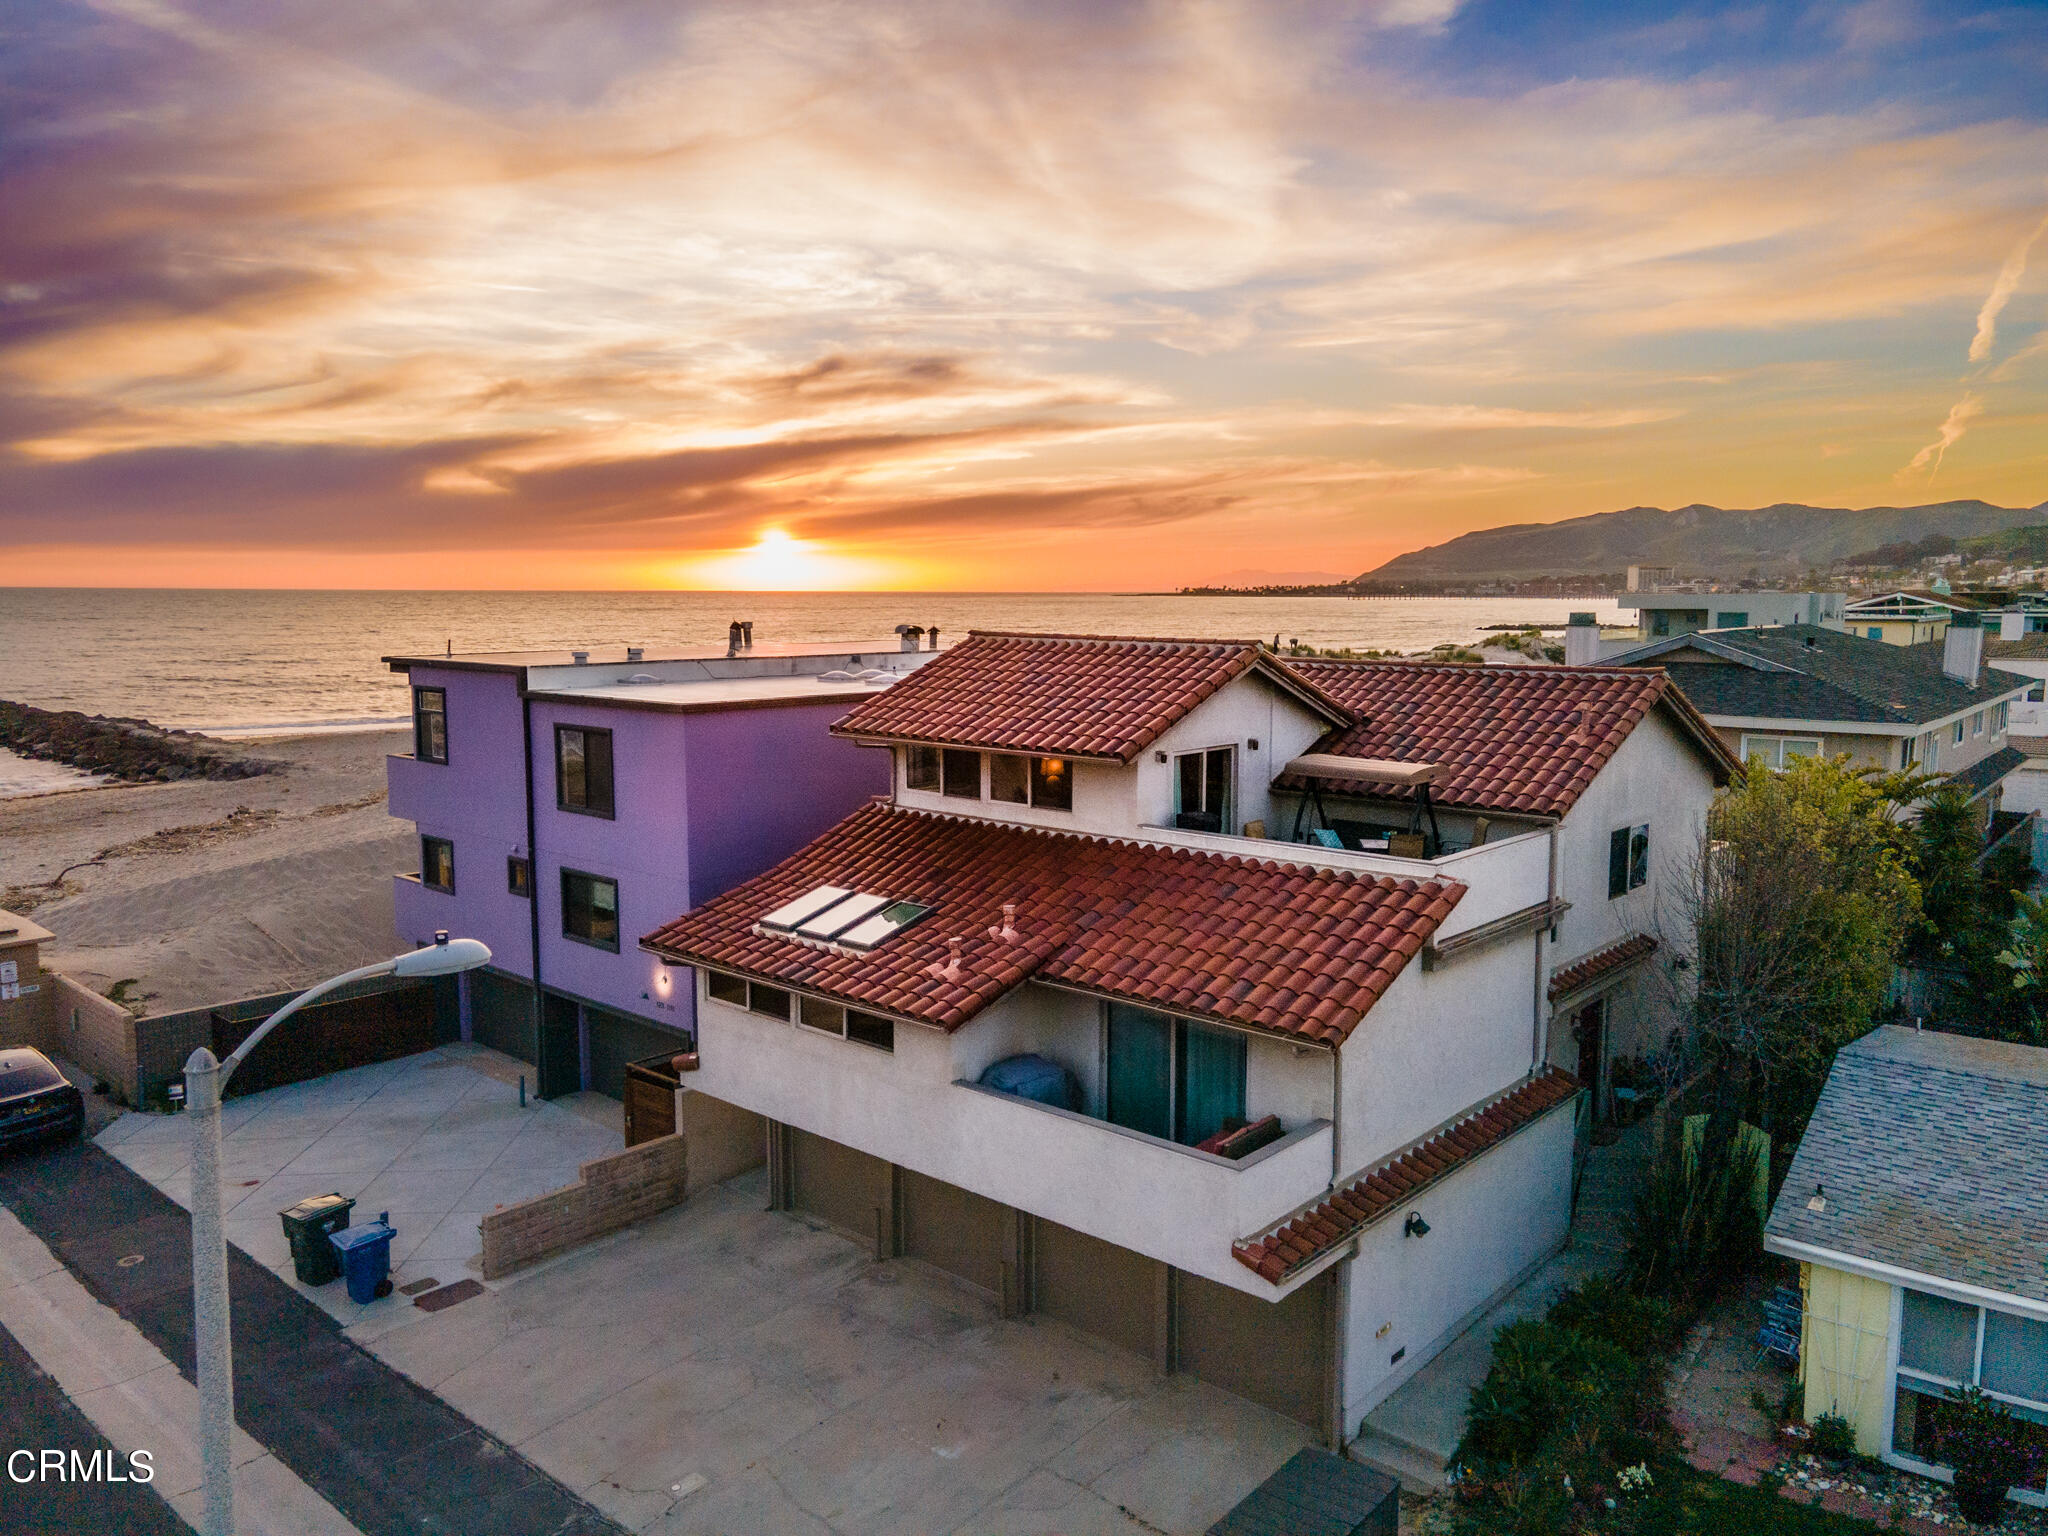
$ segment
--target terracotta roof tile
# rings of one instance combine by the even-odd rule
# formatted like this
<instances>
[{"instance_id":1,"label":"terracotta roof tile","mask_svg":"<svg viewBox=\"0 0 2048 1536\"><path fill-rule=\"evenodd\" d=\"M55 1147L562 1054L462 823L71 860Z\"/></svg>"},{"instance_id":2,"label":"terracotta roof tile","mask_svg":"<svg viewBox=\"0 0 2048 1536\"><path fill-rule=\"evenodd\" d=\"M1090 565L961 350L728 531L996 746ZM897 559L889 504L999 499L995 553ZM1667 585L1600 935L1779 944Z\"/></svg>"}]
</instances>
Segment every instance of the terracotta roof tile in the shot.
<instances>
[{"instance_id":1,"label":"terracotta roof tile","mask_svg":"<svg viewBox=\"0 0 2048 1536\"><path fill-rule=\"evenodd\" d=\"M1234 1257L1276 1286L1368 1226L1405 1207L1414 1196L1575 1095L1581 1086L1573 1076L1553 1068L1531 1077L1432 1136L1351 1179L1346 1184L1262 1234L1233 1244Z\"/></svg>"},{"instance_id":2,"label":"terracotta roof tile","mask_svg":"<svg viewBox=\"0 0 2048 1536\"><path fill-rule=\"evenodd\" d=\"M1548 984L1548 999L1554 1001L1581 990L1653 953L1658 946L1655 938L1647 934L1636 934L1561 968L1554 972Z\"/></svg>"},{"instance_id":3,"label":"terracotta roof tile","mask_svg":"<svg viewBox=\"0 0 2048 1536\"><path fill-rule=\"evenodd\" d=\"M1179 640L977 632L854 709L832 728L838 734L857 738L941 743L1003 751L1130 761L1152 741L1231 680L1257 669L1334 722L1349 722L1351 714L1253 640Z\"/></svg>"},{"instance_id":4,"label":"terracotta roof tile","mask_svg":"<svg viewBox=\"0 0 2048 1536\"><path fill-rule=\"evenodd\" d=\"M1667 707L1716 762L1718 779L1740 770L1713 732L1665 676L1655 671L1572 667L1529 667L1303 660L1287 664L1359 716L1358 723L1332 731L1312 749L1319 753L1440 765L1429 795L1439 807L1548 816L1564 814L1652 707ZM1309 782L1301 775L1282 775L1279 788L1300 790ZM1374 786L1375 798L1401 798L1413 791Z\"/></svg>"},{"instance_id":5,"label":"terracotta roof tile","mask_svg":"<svg viewBox=\"0 0 2048 1536\"><path fill-rule=\"evenodd\" d=\"M877 800L781 864L644 937L643 946L679 961L733 971L952 1030L1029 977L1332 1045L1341 1044L1465 892L1456 882L1411 880L1046 831L897 808ZM927 903L933 914L865 955L817 946L754 929L760 915L827 883ZM930 974L947 961L949 938L962 940L959 980ZM1016 903L1016 943L995 938L1004 903ZM1218 988L1213 979L1227 965L1238 973L1238 985Z\"/></svg>"}]
</instances>

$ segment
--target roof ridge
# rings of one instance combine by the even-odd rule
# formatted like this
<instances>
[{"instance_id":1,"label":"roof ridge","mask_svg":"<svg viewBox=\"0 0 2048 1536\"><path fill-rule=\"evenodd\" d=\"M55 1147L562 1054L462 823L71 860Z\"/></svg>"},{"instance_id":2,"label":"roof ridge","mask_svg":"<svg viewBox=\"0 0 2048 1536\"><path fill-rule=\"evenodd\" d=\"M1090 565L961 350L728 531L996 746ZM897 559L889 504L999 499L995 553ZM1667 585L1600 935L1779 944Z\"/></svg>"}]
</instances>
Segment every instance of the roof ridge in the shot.
<instances>
[{"instance_id":1,"label":"roof ridge","mask_svg":"<svg viewBox=\"0 0 2048 1536\"><path fill-rule=\"evenodd\" d=\"M1196 646L1244 649L1266 649L1264 640L1226 637L1184 637L1092 634L1075 632L1048 632L970 629L967 638L1035 640L1064 643L1141 644L1165 646Z\"/></svg>"}]
</instances>

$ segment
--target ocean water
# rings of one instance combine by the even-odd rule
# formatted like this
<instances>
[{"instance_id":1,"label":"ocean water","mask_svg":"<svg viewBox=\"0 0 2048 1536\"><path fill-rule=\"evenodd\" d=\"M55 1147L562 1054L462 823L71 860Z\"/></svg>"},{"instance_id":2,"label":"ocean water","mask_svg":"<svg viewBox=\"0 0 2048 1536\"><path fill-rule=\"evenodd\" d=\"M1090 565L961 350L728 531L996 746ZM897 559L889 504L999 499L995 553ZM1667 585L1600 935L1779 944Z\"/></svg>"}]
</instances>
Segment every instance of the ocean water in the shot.
<instances>
[{"instance_id":1,"label":"ocean water","mask_svg":"<svg viewBox=\"0 0 2048 1536\"><path fill-rule=\"evenodd\" d=\"M385 655L590 645L723 646L731 619L752 620L757 643L891 639L897 623L935 624L951 639L976 628L1100 634L1297 639L1320 646L1411 650L1480 639L1489 625L1527 621L1561 625L1571 611L1591 610L1613 623L1620 612L1611 600L1490 598L1198 597L1096 594L573 592L354 592L25 589L0 589L0 697L52 709L146 718L162 725L241 736L310 729L360 729L403 721L408 707L404 679L382 664Z\"/></svg>"}]
</instances>

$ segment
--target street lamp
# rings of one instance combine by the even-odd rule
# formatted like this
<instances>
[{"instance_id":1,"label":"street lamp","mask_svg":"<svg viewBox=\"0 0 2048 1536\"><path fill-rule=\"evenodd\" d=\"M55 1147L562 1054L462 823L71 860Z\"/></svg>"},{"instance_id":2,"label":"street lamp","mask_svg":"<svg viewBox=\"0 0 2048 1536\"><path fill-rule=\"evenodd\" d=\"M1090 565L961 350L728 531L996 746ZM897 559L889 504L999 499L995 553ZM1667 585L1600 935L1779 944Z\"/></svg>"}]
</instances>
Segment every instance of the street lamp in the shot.
<instances>
[{"instance_id":1,"label":"street lamp","mask_svg":"<svg viewBox=\"0 0 2048 1536\"><path fill-rule=\"evenodd\" d=\"M348 984L386 974L409 979L450 975L487 964L491 951L475 939L453 939L441 930L431 945L334 977L303 992L272 1014L222 1063L204 1045L193 1052L185 1065L186 1113L192 1122L193 1154L190 1200L194 1303L196 1379L200 1402L200 1448L204 1488L205 1536L233 1536L233 1494L231 1478L231 1431L234 1423L228 1275L221 1200L221 1094L230 1075L271 1030L301 1007Z\"/></svg>"}]
</instances>

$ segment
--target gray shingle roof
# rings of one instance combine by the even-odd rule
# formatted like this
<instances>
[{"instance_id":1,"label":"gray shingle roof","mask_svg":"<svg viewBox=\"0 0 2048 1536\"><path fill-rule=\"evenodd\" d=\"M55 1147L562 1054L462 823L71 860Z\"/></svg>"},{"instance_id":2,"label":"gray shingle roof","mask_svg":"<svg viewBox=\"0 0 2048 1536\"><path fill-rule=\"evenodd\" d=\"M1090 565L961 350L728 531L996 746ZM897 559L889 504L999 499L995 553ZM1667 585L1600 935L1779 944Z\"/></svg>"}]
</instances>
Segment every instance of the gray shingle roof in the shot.
<instances>
[{"instance_id":1,"label":"gray shingle roof","mask_svg":"<svg viewBox=\"0 0 2048 1536\"><path fill-rule=\"evenodd\" d=\"M1766 1227L1767 1243L1795 1242L1942 1280L2048 1304L2048 1050L1888 1025L1841 1049ZM1808 1209L1817 1185L1825 1193L1825 1211Z\"/></svg>"},{"instance_id":2,"label":"gray shingle roof","mask_svg":"<svg viewBox=\"0 0 2048 1536\"><path fill-rule=\"evenodd\" d=\"M1905 648L1809 624L1714 632L1646 646L1612 659L1608 665L1663 665L1697 709L1708 716L1881 723L1893 725L1924 724L2031 686L2034 680L1986 666L1974 688L1946 675L1941 668L1943 645L1935 642ZM1688 661L1689 648L1700 658ZM1730 659L1706 659L1716 653Z\"/></svg>"},{"instance_id":3,"label":"gray shingle roof","mask_svg":"<svg viewBox=\"0 0 2048 1536\"><path fill-rule=\"evenodd\" d=\"M1994 786L2026 761L2026 753L2010 744L1990 754L1975 763L1948 776L1948 784L1964 790L1974 797Z\"/></svg>"}]
</instances>

